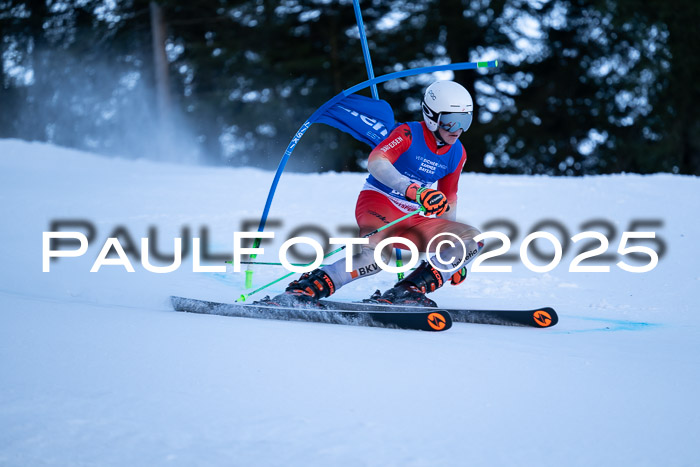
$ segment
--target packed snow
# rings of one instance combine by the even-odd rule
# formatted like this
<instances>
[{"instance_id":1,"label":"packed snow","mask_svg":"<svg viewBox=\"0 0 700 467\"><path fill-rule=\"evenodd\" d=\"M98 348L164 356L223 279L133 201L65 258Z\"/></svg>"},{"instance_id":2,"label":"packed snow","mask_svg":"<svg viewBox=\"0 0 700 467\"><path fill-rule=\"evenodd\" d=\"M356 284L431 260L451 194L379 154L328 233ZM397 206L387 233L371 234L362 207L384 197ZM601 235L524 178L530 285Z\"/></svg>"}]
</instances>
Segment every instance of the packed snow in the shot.
<instances>
[{"instance_id":1,"label":"packed snow","mask_svg":"<svg viewBox=\"0 0 700 467\"><path fill-rule=\"evenodd\" d=\"M485 260L481 266L512 265L512 272L471 272L465 284L445 287L431 295L442 307L557 309L559 325L545 329L455 323L451 330L441 333L186 314L171 310L170 294L232 303L244 290L243 272L193 272L192 237L208 238L206 266L214 266L233 256L233 232L255 230L274 173L247 168L210 168L107 158L43 144L0 139L0 199L2 254L0 281L0 465L108 465L372 466L495 465L542 466L699 465L700 322L696 305L699 295L700 181L695 177L663 174L643 176L629 174L576 178L462 174L458 218L483 230L501 230L511 241L509 261ZM354 173L284 174L274 201L268 230L276 233L257 260L278 262L277 249L289 236L353 237L355 199L366 175ZM550 231L567 247L559 265L549 272L534 272L518 257L524 237L535 230ZM49 272L43 272L42 233L57 227L62 231L82 231L91 240L85 255L51 260ZM150 237L160 255L172 255L175 237L190 247L177 271L158 275L143 268L139 255L142 237ZM616 264L621 261L640 268L652 258L633 259L618 252L623 231L653 231L656 238L637 241L659 255L658 265L648 273L626 272ZM609 237L608 256L580 264L610 266L610 272L568 272L576 255L601 243L571 242L571 236L594 229ZM337 300L356 300L394 284L397 275L384 272L340 289ZM136 272L109 263L90 273L109 236L118 238ZM533 264L547 265L554 252L547 240L538 240L527 249ZM287 273L279 266L254 266L256 288ZM250 298L282 292L285 280ZM167 266L168 262L150 258L154 265Z\"/></svg>"}]
</instances>

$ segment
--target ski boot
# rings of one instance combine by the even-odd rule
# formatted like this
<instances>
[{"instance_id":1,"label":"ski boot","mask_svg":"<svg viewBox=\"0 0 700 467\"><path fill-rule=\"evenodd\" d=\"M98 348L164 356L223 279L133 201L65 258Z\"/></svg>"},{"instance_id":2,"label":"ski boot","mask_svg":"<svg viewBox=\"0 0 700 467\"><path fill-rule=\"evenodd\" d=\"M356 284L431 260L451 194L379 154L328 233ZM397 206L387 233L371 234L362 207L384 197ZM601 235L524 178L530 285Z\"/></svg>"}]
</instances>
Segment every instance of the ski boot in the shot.
<instances>
[{"instance_id":1,"label":"ski boot","mask_svg":"<svg viewBox=\"0 0 700 467\"><path fill-rule=\"evenodd\" d=\"M423 261L420 266L393 287L382 294L378 290L368 299L363 302L380 304L401 305L429 307L437 307L437 304L432 300L426 297L426 293L435 291L443 285L443 279L440 271L431 266L427 261Z\"/></svg>"},{"instance_id":2,"label":"ski boot","mask_svg":"<svg viewBox=\"0 0 700 467\"><path fill-rule=\"evenodd\" d=\"M335 286L329 275L320 269L305 273L298 279L290 282L284 293L276 296L270 299L266 296L265 304L269 304L281 306L312 308L324 308L319 300L327 297L335 292Z\"/></svg>"}]
</instances>

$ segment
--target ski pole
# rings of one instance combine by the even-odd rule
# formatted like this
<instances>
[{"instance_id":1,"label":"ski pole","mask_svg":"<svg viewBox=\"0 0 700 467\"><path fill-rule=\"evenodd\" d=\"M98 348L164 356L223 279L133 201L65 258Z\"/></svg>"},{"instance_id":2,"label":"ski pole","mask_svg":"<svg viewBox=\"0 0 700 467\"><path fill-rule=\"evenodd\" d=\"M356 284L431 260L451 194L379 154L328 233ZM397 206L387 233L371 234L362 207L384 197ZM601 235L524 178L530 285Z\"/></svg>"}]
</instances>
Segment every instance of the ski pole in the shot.
<instances>
[{"instance_id":1,"label":"ski pole","mask_svg":"<svg viewBox=\"0 0 700 467\"><path fill-rule=\"evenodd\" d=\"M403 266L402 253L400 249L396 247L395 251L396 255L396 266L399 268ZM404 274L403 272L399 272L398 274L397 272L398 280L400 281L404 279Z\"/></svg>"},{"instance_id":2,"label":"ski pole","mask_svg":"<svg viewBox=\"0 0 700 467\"><path fill-rule=\"evenodd\" d=\"M240 264L246 264L264 266L283 266L282 262L274 262L252 261L240 261ZM308 265L308 263L289 263L293 266L304 266ZM397 260L397 267L403 266L403 261L398 259ZM233 264L233 261L229 260L224 262L227 264ZM330 264L321 264L320 267L330 266ZM402 251L400 249L396 249L397 253ZM402 275L402 276L399 280L403 279L403 273L398 273ZM417 268L411 268L411 270L415 270Z\"/></svg>"},{"instance_id":3,"label":"ski pole","mask_svg":"<svg viewBox=\"0 0 700 467\"><path fill-rule=\"evenodd\" d=\"M425 208L421 207L420 208L373 231L363 236L362 238L367 238L380 232L408 218L425 211ZM235 302L244 301L252 295L273 285L285 279L294 274L296 274L293 271L283 276L250 292L246 294L242 294ZM327 254L322 258L326 258L335 254L345 249L347 245L343 245ZM314 263L308 263L304 266L308 266Z\"/></svg>"},{"instance_id":4,"label":"ski pole","mask_svg":"<svg viewBox=\"0 0 700 467\"><path fill-rule=\"evenodd\" d=\"M265 266L281 266L284 265L280 262L273 262L253 261L240 261L240 264L260 265ZM289 263L293 266L307 266L309 263ZM233 261L225 261L226 264L233 264ZM321 264L320 267L324 267L330 264Z\"/></svg>"}]
</instances>

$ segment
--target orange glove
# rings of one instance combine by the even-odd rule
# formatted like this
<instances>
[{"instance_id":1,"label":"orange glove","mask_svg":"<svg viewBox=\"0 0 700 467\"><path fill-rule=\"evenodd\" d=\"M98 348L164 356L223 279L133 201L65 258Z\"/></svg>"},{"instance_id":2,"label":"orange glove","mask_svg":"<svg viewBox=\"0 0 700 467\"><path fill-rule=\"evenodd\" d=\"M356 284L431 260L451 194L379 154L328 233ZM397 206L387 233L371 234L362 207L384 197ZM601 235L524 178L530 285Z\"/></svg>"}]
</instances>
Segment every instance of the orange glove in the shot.
<instances>
[{"instance_id":1,"label":"orange glove","mask_svg":"<svg viewBox=\"0 0 700 467\"><path fill-rule=\"evenodd\" d=\"M452 285L458 285L460 284L466 279L467 275L467 270L466 266L463 266L463 267L454 273L451 277L451 281L450 281Z\"/></svg>"},{"instance_id":2,"label":"orange glove","mask_svg":"<svg viewBox=\"0 0 700 467\"><path fill-rule=\"evenodd\" d=\"M439 216L441 215L449 209L446 196L440 191L434 189L421 187L416 183L412 183L406 190L405 196L408 200L415 201L424 208L427 215L435 214Z\"/></svg>"}]
</instances>

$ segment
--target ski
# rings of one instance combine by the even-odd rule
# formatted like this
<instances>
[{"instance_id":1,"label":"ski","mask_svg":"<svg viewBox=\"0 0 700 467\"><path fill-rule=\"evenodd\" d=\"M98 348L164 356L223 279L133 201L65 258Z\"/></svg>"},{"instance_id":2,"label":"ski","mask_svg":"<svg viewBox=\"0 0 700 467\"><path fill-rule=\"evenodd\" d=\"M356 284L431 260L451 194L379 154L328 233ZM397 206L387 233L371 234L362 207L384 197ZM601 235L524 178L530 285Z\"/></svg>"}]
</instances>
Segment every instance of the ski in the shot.
<instances>
[{"instance_id":1,"label":"ski","mask_svg":"<svg viewBox=\"0 0 700 467\"><path fill-rule=\"evenodd\" d=\"M273 305L226 303L215 302L175 296L169 297L175 311L205 314L261 319L305 321L322 323L432 331L443 331L449 329L452 325L452 319L449 313L441 309L432 308L401 311L394 309L361 309L352 304L345 304L338 302L332 302L332 307L326 306L326 302L322 302L321 307L290 307Z\"/></svg>"},{"instance_id":2,"label":"ski","mask_svg":"<svg viewBox=\"0 0 700 467\"><path fill-rule=\"evenodd\" d=\"M527 326L542 328L552 327L558 323L558 316L555 310L550 307L529 310L467 309L439 308L450 314L454 322L498 325ZM400 312L419 310L426 310L421 306L388 305L360 302L347 303L328 300L319 301L328 309L342 308L352 305L353 309L369 311L381 311L404 310Z\"/></svg>"}]
</instances>

